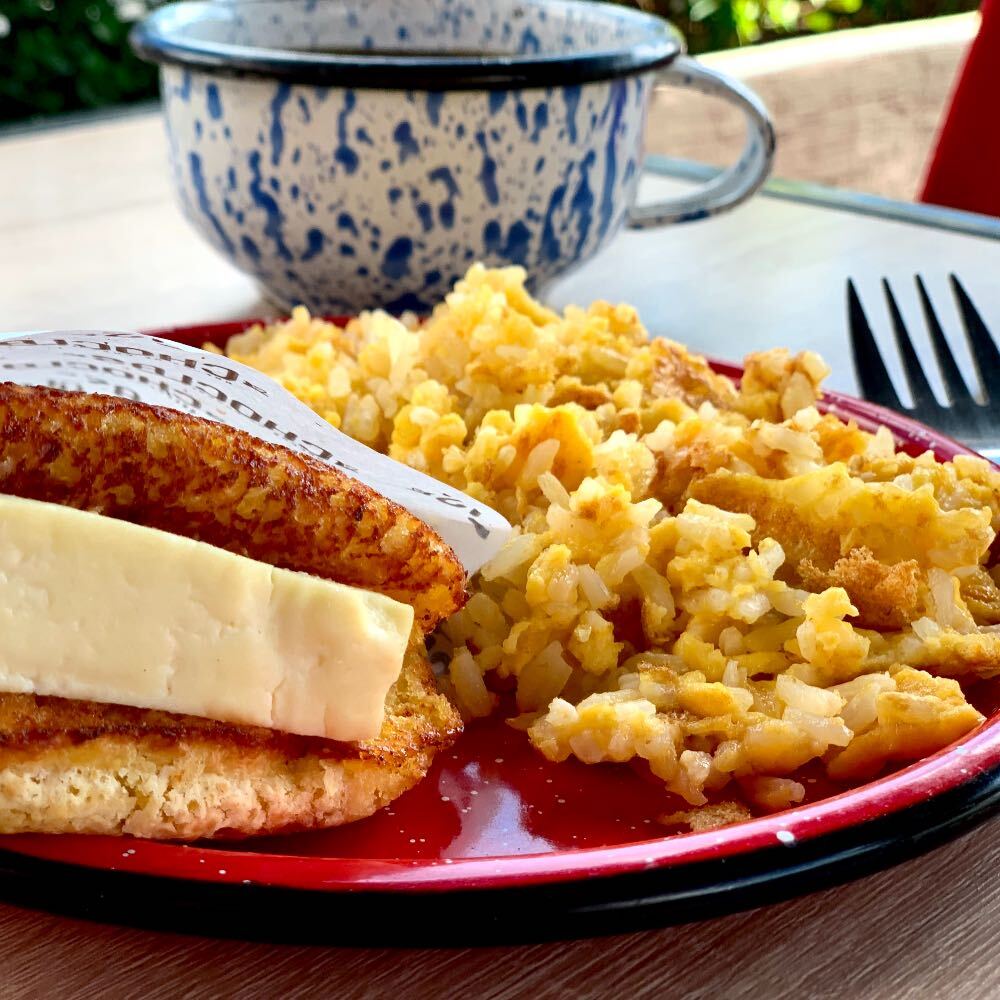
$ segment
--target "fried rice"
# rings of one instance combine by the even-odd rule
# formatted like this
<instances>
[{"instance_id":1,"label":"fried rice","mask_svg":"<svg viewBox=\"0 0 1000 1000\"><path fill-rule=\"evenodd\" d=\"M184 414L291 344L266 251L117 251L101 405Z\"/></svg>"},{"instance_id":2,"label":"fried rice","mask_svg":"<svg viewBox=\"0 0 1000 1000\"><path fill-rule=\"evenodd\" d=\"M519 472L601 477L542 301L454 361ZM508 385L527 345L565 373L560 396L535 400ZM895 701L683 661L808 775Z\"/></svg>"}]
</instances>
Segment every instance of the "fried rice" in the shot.
<instances>
[{"instance_id":1,"label":"fried rice","mask_svg":"<svg viewBox=\"0 0 1000 1000\"><path fill-rule=\"evenodd\" d=\"M664 817L700 828L803 801L805 768L822 767L833 782L854 783L934 752L978 726L984 718L965 696L970 683L1000 674L1000 569L993 543L1000 520L1000 472L983 460L963 455L947 463L900 453L885 427L873 434L816 408L828 369L818 355L777 349L748 356L738 387L674 341L649 336L633 307L600 302L555 313L528 295L523 269L474 266L425 322L369 311L341 328L296 309L289 321L251 329L229 340L227 354L270 375L343 432L492 506L516 526L504 548L470 582L471 598L439 631L449 659L444 685L468 719L516 705L510 720L546 758L647 766L683 810Z\"/></svg>"}]
</instances>

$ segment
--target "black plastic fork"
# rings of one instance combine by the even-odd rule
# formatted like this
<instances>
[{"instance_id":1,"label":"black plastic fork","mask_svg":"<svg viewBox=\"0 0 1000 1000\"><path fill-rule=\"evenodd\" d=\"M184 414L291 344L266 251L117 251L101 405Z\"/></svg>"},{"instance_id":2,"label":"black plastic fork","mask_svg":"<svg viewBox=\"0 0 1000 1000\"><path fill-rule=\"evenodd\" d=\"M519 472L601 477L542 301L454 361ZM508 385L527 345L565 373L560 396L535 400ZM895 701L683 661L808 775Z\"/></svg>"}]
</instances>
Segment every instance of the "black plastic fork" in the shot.
<instances>
[{"instance_id":1,"label":"black plastic fork","mask_svg":"<svg viewBox=\"0 0 1000 1000\"><path fill-rule=\"evenodd\" d=\"M973 395L955 360L922 279L915 278L930 339L948 399L944 404L936 398L924 372L888 281L883 279L882 284L891 317L895 340L913 403L907 408L900 400L886 368L853 282L848 280L848 314L853 357L858 380L865 398L878 404L907 414L956 439L995 461L1000 459L1000 350L958 278L952 273L950 280L978 377L981 401Z\"/></svg>"}]
</instances>

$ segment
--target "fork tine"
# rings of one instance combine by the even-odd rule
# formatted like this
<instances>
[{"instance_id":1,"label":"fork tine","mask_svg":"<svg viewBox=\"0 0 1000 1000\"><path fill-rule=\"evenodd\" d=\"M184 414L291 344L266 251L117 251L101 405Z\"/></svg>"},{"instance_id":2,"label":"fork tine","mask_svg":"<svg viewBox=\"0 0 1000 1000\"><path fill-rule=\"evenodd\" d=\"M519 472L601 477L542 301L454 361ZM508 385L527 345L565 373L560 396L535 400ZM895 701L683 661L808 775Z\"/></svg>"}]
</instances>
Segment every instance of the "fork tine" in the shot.
<instances>
[{"instance_id":1,"label":"fork tine","mask_svg":"<svg viewBox=\"0 0 1000 1000\"><path fill-rule=\"evenodd\" d=\"M971 350L978 372L984 398L989 399L1000 377L1000 353L994 340L963 286L955 275L951 273L950 280L962 317Z\"/></svg>"},{"instance_id":2,"label":"fork tine","mask_svg":"<svg viewBox=\"0 0 1000 1000\"><path fill-rule=\"evenodd\" d=\"M921 277L917 275L915 279L931 341L943 380L951 403L971 403L973 400L966 383L962 376L939 322Z\"/></svg>"},{"instance_id":3,"label":"fork tine","mask_svg":"<svg viewBox=\"0 0 1000 1000\"><path fill-rule=\"evenodd\" d=\"M882 278L883 291L889 307L896 342L913 399L914 407L925 411L937 409L939 405L927 380L916 352L887 279Z\"/></svg>"},{"instance_id":4,"label":"fork tine","mask_svg":"<svg viewBox=\"0 0 1000 1000\"><path fill-rule=\"evenodd\" d=\"M852 279L848 279L848 305L850 337L855 370L864 397L883 406L898 410L903 408L886 369Z\"/></svg>"}]
</instances>

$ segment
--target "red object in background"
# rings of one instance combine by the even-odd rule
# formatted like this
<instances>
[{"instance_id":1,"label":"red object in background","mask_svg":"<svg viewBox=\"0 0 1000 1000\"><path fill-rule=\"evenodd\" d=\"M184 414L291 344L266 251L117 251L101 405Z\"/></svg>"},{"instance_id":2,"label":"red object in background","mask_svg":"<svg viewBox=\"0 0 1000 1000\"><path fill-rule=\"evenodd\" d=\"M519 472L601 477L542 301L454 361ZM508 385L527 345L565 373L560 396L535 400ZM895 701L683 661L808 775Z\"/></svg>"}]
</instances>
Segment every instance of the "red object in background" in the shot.
<instances>
[{"instance_id":1,"label":"red object in background","mask_svg":"<svg viewBox=\"0 0 1000 1000\"><path fill-rule=\"evenodd\" d=\"M1000 118L996 112L1000 97L1000 0L984 0L980 29L968 52L942 126L920 198L924 202L1000 217Z\"/></svg>"}]
</instances>

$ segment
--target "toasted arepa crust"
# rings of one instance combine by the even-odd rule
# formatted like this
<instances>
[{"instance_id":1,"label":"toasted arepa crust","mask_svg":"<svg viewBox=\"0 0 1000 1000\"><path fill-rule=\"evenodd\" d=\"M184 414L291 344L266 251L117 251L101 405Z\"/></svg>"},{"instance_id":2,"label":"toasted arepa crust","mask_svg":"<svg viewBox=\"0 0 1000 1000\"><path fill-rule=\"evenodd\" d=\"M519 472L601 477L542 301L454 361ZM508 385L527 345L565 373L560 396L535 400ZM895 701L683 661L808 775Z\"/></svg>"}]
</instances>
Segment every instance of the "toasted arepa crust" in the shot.
<instances>
[{"instance_id":1,"label":"toasted arepa crust","mask_svg":"<svg viewBox=\"0 0 1000 1000\"><path fill-rule=\"evenodd\" d=\"M0 383L0 492L88 510L203 541L276 566L305 572L383 593L413 607L423 633L464 603L465 571L452 550L429 526L396 504L328 464L263 441L243 431L169 409L137 403L115 397Z\"/></svg>"},{"instance_id":2,"label":"toasted arepa crust","mask_svg":"<svg viewBox=\"0 0 1000 1000\"><path fill-rule=\"evenodd\" d=\"M122 834L161 839L233 838L332 827L368 816L422 780L436 751L451 744L461 730L461 721L449 701L437 691L421 639L413 637L401 675L388 696L385 723L377 739L359 744L346 744L160 712L24 694L0 694L0 833L55 833Z\"/></svg>"},{"instance_id":3,"label":"toasted arepa crust","mask_svg":"<svg viewBox=\"0 0 1000 1000\"><path fill-rule=\"evenodd\" d=\"M113 834L180 840L246 836L335 826L365 817L413 786L425 775L436 751L456 739L462 722L448 700L437 691L422 635L464 602L465 571L452 551L431 528L396 504L330 466L229 427L174 411L111 397L0 383L0 492L84 509L195 539L277 566L309 573L383 593L414 607L416 619L401 675L387 696L385 721L377 738L354 744L295 736L266 729L114 705L13 693L0 693L0 833L31 832Z\"/></svg>"}]
</instances>

